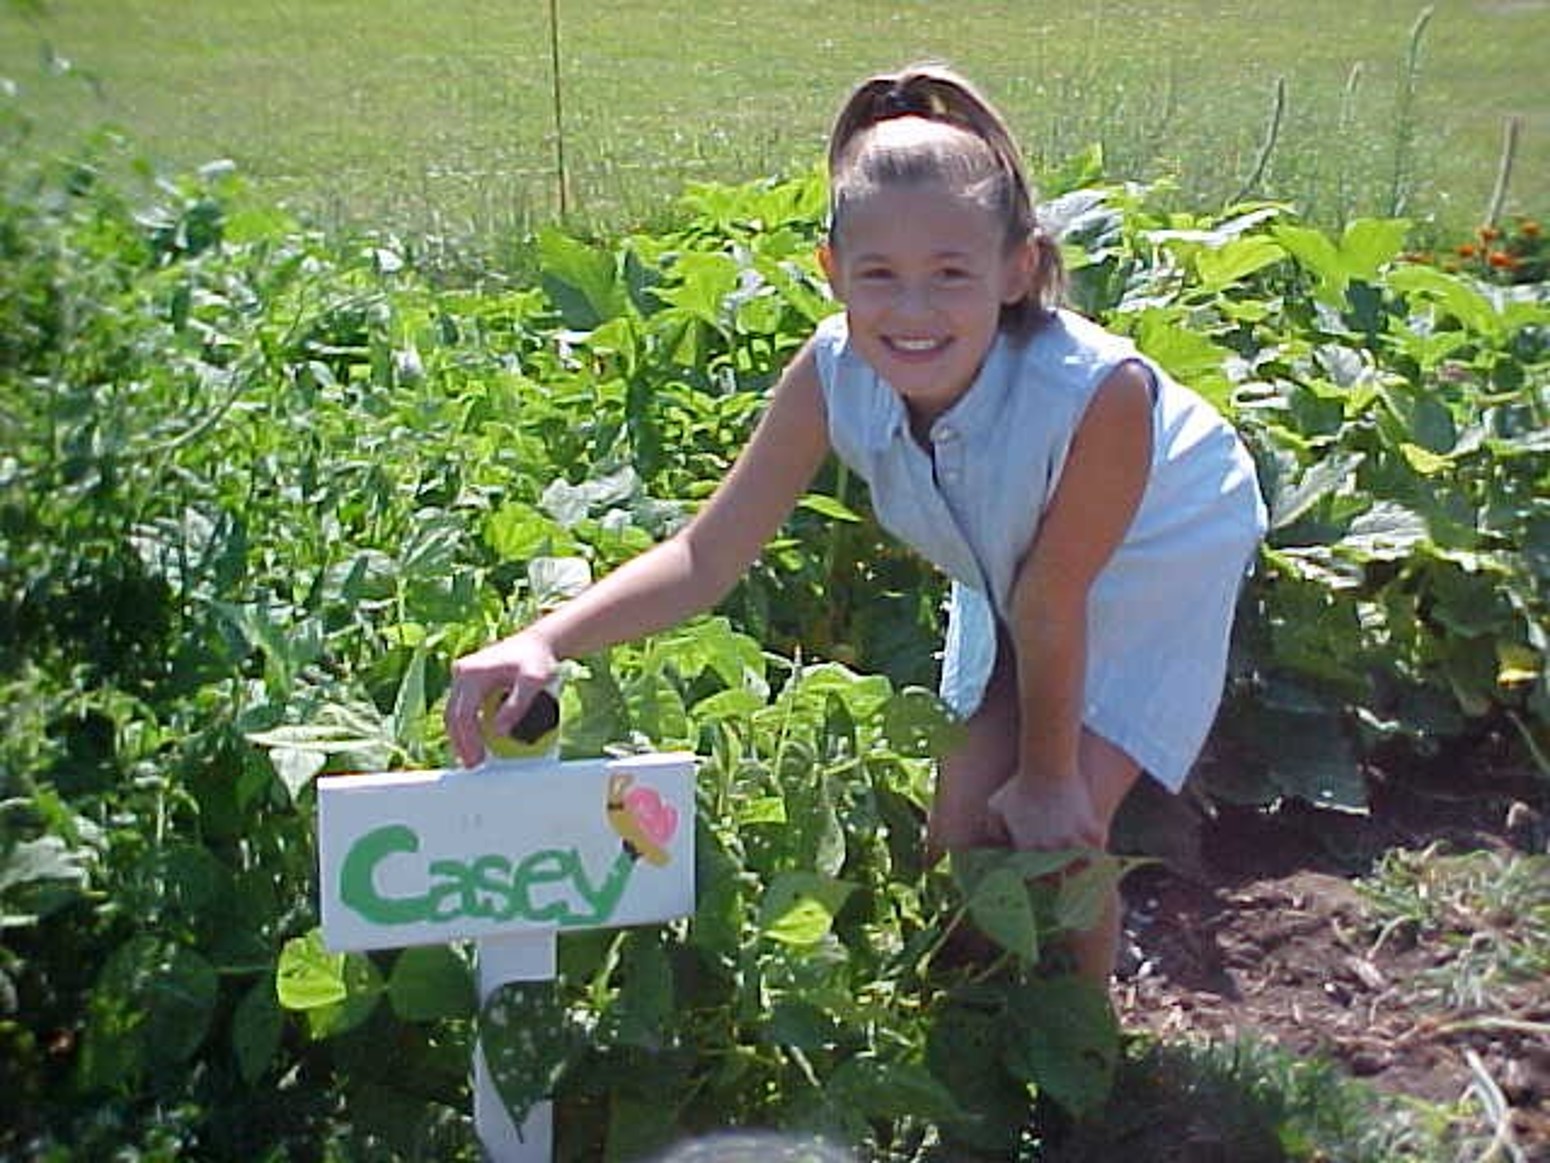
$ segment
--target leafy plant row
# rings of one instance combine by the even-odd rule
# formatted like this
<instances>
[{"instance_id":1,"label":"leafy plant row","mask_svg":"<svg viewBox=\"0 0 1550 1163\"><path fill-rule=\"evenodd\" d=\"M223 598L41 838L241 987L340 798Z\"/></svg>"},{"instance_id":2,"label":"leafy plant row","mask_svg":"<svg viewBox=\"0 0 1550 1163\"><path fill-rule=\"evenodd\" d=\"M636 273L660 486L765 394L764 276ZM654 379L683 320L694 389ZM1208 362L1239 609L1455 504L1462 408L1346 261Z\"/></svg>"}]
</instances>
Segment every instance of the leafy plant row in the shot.
<instances>
[{"instance_id":1,"label":"leafy plant row","mask_svg":"<svg viewBox=\"0 0 1550 1163\"><path fill-rule=\"evenodd\" d=\"M311 779L320 771L440 764L445 751L435 713L450 661L672 531L723 477L783 362L832 306L812 261L823 197L815 181L690 190L679 231L596 243L550 229L533 241L531 276L440 282L405 239L329 239L244 196L223 166L173 183L108 179L121 160L109 140L83 160L0 169L0 675L10 723L1 740L0 1150L57 1159L112 1151L233 1158L468 1154L466 1060L477 1022L461 950L331 959L315 943ZM994 854L947 871L922 860L921 821L946 724L930 694L941 583L878 532L859 486L831 467L718 617L590 661L566 688L565 747L689 746L702 755L699 912L676 928L569 940L556 996L510 999L553 1015L556 1038L509 1096L517 1105L555 1086L570 1157L632 1158L678 1134L732 1121L823 1128L882 1157L914 1158L945 1138L1005 1156L1039 1136L1033 1094L1079 1109L1100 1100L1119 1048L1106 1016L1040 956L1122 866L1102 863L1052 884L1061 864ZM1074 172L1054 189L1079 305L1121 330L1234 418L1257 453L1276 528L1245 596L1232 687L1201 787L1209 796L1361 806L1366 763L1499 737L1543 769L1550 736L1547 666L1549 315L1542 283L1504 288L1401 259L1404 224L1362 221L1332 239L1271 204L1203 216L1164 211L1155 195ZM991 966L957 953L970 919L1001 953Z\"/></svg>"}]
</instances>

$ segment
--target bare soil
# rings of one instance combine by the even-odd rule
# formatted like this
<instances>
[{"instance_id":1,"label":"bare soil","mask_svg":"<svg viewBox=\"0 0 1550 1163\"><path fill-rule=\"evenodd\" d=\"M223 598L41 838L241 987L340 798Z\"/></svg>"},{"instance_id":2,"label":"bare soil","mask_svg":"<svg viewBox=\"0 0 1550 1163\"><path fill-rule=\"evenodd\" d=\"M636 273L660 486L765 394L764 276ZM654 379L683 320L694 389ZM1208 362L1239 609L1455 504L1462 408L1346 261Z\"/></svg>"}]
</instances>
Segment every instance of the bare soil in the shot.
<instances>
[{"instance_id":1,"label":"bare soil","mask_svg":"<svg viewBox=\"0 0 1550 1163\"><path fill-rule=\"evenodd\" d=\"M1137 870L1126 883L1126 943L1116 997L1124 1028L1178 1038L1229 1040L1242 1035L1270 1041L1299 1056L1320 1055L1382 1090L1452 1104L1472 1085L1471 1052L1511 1104L1514 1137L1527 1159L1550 1162L1550 983L1541 980L1496 982L1472 1000L1449 996L1449 962L1508 918L1460 917L1451 931L1427 931L1408 923L1382 929L1356 885L1393 848L1444 852L1545 850L1550 801L1545 782L1528 773L1471 773L1453 768L1395 780L1374 771L1372 809L1365 817L1290 804L1275 810L1231 808L1208 819L1182 801L1159 809L1173 815L1171 832L1189 837L1172 845L1166 864Z\"/></svg>"}]
</instances>

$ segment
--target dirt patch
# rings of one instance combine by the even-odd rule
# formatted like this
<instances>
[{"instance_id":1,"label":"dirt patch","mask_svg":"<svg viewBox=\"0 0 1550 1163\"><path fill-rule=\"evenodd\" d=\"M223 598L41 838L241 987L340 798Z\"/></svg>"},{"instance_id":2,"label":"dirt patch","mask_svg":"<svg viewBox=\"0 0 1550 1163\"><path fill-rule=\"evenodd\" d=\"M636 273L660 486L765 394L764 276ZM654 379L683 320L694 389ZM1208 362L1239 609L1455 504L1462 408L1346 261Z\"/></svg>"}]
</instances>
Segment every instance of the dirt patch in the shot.
<instances>
[{"instance_id":1,"label":"dirt patch","mask_svg":"<svg viewBox=\"0 0 1550 1163\"><path fill-rule=\"evenodd\" d=\"M1116 994L1124 1027L1176 1038L1232 1039L1242 1034L1269 1040L1298 1056L1321 1055L1380 1089L1446 1103L1459 1099L1482 1068L1511 1104L1514 1135L1530 1161L1550 1160L1550 982L1498 974L1473 987L1457 960L1510 933L1514 917L1462 914L1440 929L1380 915L1356 886L1390 850L1428 854L1416 864L1451 854L1544 852L1550 804L1543 781L1528 775L1461 778L1455 770L1442 779L1376 780L1372 813L1364 818L1290 806L1274 812L1230 809L1199 825L1198 843L1185 859L1135 872L1126 884L1126 945Z\"/></svg>"}]
</instances>

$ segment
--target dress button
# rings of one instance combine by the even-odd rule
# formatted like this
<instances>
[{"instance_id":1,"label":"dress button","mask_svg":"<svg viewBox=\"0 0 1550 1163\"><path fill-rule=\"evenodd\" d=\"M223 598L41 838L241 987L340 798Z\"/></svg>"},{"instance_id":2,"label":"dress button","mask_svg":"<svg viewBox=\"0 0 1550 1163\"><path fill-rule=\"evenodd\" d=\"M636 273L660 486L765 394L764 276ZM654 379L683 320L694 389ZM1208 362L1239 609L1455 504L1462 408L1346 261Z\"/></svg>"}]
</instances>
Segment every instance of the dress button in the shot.
<instances>
[{"instance_id":1,"label":"dress button","mask_svg":"<svg viewBox=\"0 0 1550 1163\"><path fill-rule=\"evenodd\" d=\"M957 483L960 475L958 471L954 469L948 469L941 474L944 482L951 484Z\"/></svg>"},{"instance_id":2,"label":"dress button","mask_svg":"<svg viewBox=\"0 0 1550 1163\"><path fill-rule=\"evenodd\" d=\"M939 443L949 443L957 439L957 430L949 426L944 426L937 430L934 436L934 440Z\"/></svg>"}]
</instances>

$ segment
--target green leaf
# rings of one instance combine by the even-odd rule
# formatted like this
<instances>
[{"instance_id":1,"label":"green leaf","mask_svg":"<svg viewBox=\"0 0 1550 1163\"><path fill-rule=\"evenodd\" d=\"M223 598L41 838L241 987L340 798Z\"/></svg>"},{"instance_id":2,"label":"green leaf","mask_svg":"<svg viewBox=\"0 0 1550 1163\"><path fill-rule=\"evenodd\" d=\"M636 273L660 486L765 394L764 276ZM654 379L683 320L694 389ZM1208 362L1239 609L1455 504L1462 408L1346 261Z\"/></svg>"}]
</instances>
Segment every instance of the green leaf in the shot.
<instances>
[{"instance_id":1,"label":"green leaf","mask_svg":"<svg viewBox=\"0 0 1550 1163\"><path fill-rule=\"evenodd\" d=\"M1366 781L1341 716L1333 710L1312 710L1304 712L1262 704L1240 709L1238 725L1247 737L1260 741L1259 758L1264 763L1273 786L1266 802L1278 794L1296 797L1314 805L1352 812L1365 812L1367 805Z\"/></svg>"},{"instance_id":2,"label":"green leaf","mask_svg":"<svg viewBox=\"0 0 1550 1163\"><path fill-rule=\"evenodd\" d=\"M1368 283L1376 280L1382 268L1396 258L1403 249L1412 224L1402 219L1357 219L1348 224L1343 233L1340 243L1341 260L1347 273Z\"/></svg>"},{"instance_id":3,"label":"green leaf","mask_svg":"<svg viewBox=\"0 0 1550 1163\"><path fill-rule=\"evenodd\" d=\"M483 527L483 539L497 557L504 561L525 561L537 555L569 549L572 537L559 523L530 505L518 502L507 502L490 514Z\"/></svg>"},{"instance_id":4,"label":"green leaf","mask_svg":"<svg viewBox=\"0 0 1550 1163\"><path fill-rule=\"evenodd\" d=\"M940 1009L927 1031L926 1063L933 1075L942 1080L961 1106L970 1113L968 1118L948 1121L953 1139L1000 1159L1016 1159L1016 1144L1032 1113L1027 1087L1012 1076L1002 1064L1002 1046L1011 1032L1000 1014L951 1002Z\"/></svg>"},{"instance_id":5,"label":"green leaf","mask_svg":"<svg viewBox=\"0 0 1550 1163\"><path fill-rule=\"evenodd\" d=\"M615 257L606 250L587 246L552 226L539 231L538 245L542 288L560 312L567 327L579 330L589 330L623 313L628 307L628 288L619 274Z\"/></svg>"},{"instance_id":6,"label":"green leaf","mask_svg":"<svg viewBox=\"0 0 1550 1163\"><path fill-rule=\"evenodd\" d=\"M1386 276L1387 286L1409 298L1429 301L1468 329L1494 341L1499 341L1504 335L1504 319L1490 301L1462 277L1422 264L1401 265Z\"/></svg>"},{"instance_id":7,"label":"green leaf","mask_svg":"<svg viewBox=\"0 0 1550 1163\"><path fill-rule=\"evenodd\" d=\"M1399 446L1399 450L1410 467L1424 476L1430 476L1451 471L1455 465L1451 457L1439 454L1411 442L1402 442Z\"/></svg>"},{"instance_id":8,"label":"green leaf","mask_svg":"<svg viewBox=\"0 0 1550 1163\"><path fill-rule=\"evenodd\" d=\"M98 974L91 993L81 1049L80 1069L83 1086L89 1090L116 1089L134 1093L148 1075L161 1081L193 1056L205 1039L217 1000L219 985L215 969L197 952L161 936L145 934L133 937L115 950Z\"/></svg>"},{"instance_id":9,"label":"green leaf","mask_svg":"<svg viewBox=\"0 0 1550 1163\"><path fill-rule=\"evenodd\" d=\"M1196 255L1195 263L1202 287L1212 291L1219 291L1280 260L1286 255L1285 249L1271 238L1263 235L1235 238L1217 249L1203 249Z\"/></svg>"},{"instance_id":10,"label":"green leaf","mask_svg":"<svg viewBox=\"0 0 1550 1163\"><path fill-rule=\"evenodd\" d=\"M238 1003L233 1015L231 1027L232 1046L243 1081L251 1086L259 1082L267 1072L280 1047L284 1023L284 1014L278 1003L273 979L266 976L254 984Z\"/></svg>"},{"instance_id":11,"label":"green leaf","mask_svg":"<svg viewBox=\"0 0 1550 1163\"><path fill-rule=\"evenodd\" d=\"M862 523L861 516L838 500L825 494L807 493L799 500L798 507L803 508L835 521L852 524Z\"/></svg>"},{"instance_id":12,"label":"green leaf","mask_svg":"<svg viewBox=\"0 0 1550 1163\"><path fill-rule=\"evenodd\" d=\"M427 649L422 645L414 650L399 684L390 721L393 738L403 747L408 748L418 744L422 736L422 726L426 710L425 676Z\"/></svg>"},{"instance_id":13,"label":"green leaf","mask_svg":"<svg viewBox=\"0 0 1550 1163\"><path fill-rule=\"evenodd\" d=\"M883 707L883 733L891 749L902 756L918 758L937 758L946 754L962 740L966 729L952 715L945 705L931 692L919 687L908 687L896 692Z\"/></svg>"},{"instance_id":14,"label":"green leaf","mask_svg":"<svg viewBox=\"0 0 1550 1163\"><path fill-rule=\"evenodd\" d=\"M737 955L740 946L744 911L742 897L745 880L742 865L728 853L720 837L711 829L703 816L696 819L695 856L695 881L698 886L696 908L689 938L693 946L716 958L731 958Z\"/></svg>"},{"instance_id":15,"label":"green leaf","mask_svg":"<svg viewBox=\"0 0 1550 1163\"><path fill-rule=\"evenodd\" d=\"M1409 556L1419 546L1431 542L1430 533L1425 517L1395 502L1381 501L1352 521L1348 531L1337 544L1341 550L1356 555L1360 560L1373 561L1401 560Z\"/></svg>"},{"instance_id":16,"label":"green leaf","mask_svg":"<svg viewBox=\"0 0 1550 1163\"><path fill-rule=\"evenodd\" d=\"M736 807L736 819L739 826L763 824L784 824L788 821L785 800L780 796L763 796L747 800Z\"/></svg>"},{"instance_id":17,"label":"green leaf","mask_svg":"<svg viewBox=\"0 0 1550 1163\"><path fill-rule=\"evenodd\" d=\"M308 1015L309 1028L314 1038L332 1037L354 1028L370 1016L385 987L371 959L358 954L331 953L323 946L321 929L314 929L304 936L286 941L277 966L275 982L278 999L283 1008L302 1011Z\"/></svg>"},{"instance_id":18,"label":"green leaf","mask_svg":"<svg viewBox=\"0 0 1550 1163\"><path fill-rule=\"evenodd\" d=\"M394 1013L404 1021L425 1021L470 1017L474 1012L476 999L473 975L469 966L451 947L441 945L406 948L399 953L387 980L387 994Z\"/></svg>"},{"instance_id":19,"label":"green leaf","mask_svg":"<svg viewBox=\"0 0 1550 1163\"><path fill-rule=\"evenodd\" d=\"M975 887L967 902L970 915L982 931L1004 948L1030 963L1036 963L1039 956L1039 936L1034 912L1025 880L1013 868L1001 867L984 876Z\"/></svg>"},{"instance_id":20,"label":"green leaf","mask_svg":"<svg viewBox=\"0 0 1550 1163\"><path fill-rule=\"evenodd\" d=\"M302 749L283 746L273 746L269 751L270 762L294 803L306 787L328 764L328 752L318 750Z\"/></svg>"},{"instance_id":21,"label":"green leaf","mask_svg":"<svg viewBox=\"0 0 1550 1163\"><path fill-rule=\"evenodd\" d=\"M576 596L590 586L592 579L590 564L582 557L538 557L531 560L528 567L528 580L532 598L537 608L543 610L553 608Z\"/></svg>"},{"instance_id":22,"label":"green leaf","mask_svg":"<svg viewBox=\"0 0 1550 1163\"><path fill-rule=\"evenodd\" d=\"M618 1036L621 1043L655 1049L662 1045L674 1014L674 981L672 967L658 929L641 929L630 933L625 939L619 970L621 982L617 1000Z\"/></svg>"},{"instance_id":23,"label":"green leaf","mask_svg":"<svg viewBox=\"0 0 1550 1163\"><path fill-rule=\"evenodd\" d=\"M1350 480L1365 458L1362 453L1346 453L1327 456L1309 467L1295 483L1279 482L1270 503L1272 529L1280 529L1292 525L1326 496L1340 489Z\"/></svg>"},{"instance_id":24,"label":"green leaf","mask_svg":"<svg viewBox=\"0 0 1550 1163\"><path fill-rule=\"evenodd\" d=\"M1056 898L1055 919L1059 927L1072 932L1086 932L1094 928L1110 901L1124 871L1124 863L1113 857L1096 854L1076 872L1069 872L1062 878Z\"/></svg>"},{"instance_id":25,"label":"green leaf","mask_svg":"<svg viewBox=\"0 0 1550 1163\"><path fill-rule=\"evenodd\" d=\"M1014 1074L1031 1082L1079 1118L1100 1109L1110 1093L1119 1054L1119 1031L1105 992L1093 983L1072 976L1031 982L1007 993L1007 1007L1012 1030L1003 1050L1005 1064Z\"/></svg>"},{"instance_id":26,"label":"green leaf","mask_svg":"<svg viewBox=\"0 0 1550 1163\"><path fill-rule=\"evenodd\" d=\"M70 847L61 837L47 835L31 841L23 841L8 849L0 858L0 893L21 885L43 880L58 880L78 883L85 880L86 870L83 863L87 853Z\"/></svg>"},{"instance_id":27,"label":"green leaf","mask_svg":"<svg viewBox=\"0 0 1550 1163\"><path fill-rule=\"evenodd\" d=\"M1140 350L1158 362L1172 377L1195 390L1223 412L1228 410L1232 386L1225 372L1227 361L1234 353L1215 343L1197 328L1186 325L1170 312L1155 308L1148 308L1136 313L1131 331Z\"/></svg>"},{"instance_id":28,"label":"green leaf","mask_svg":"<svg viewBox=\"0 0 1550 1163\"><path fill-rule=\"evenodd\" d=\"M516 1126L522 1126L535 1104L551 1096L556 1082L584 1041L558 996L554 981L521 981L508 983L495 990L482 1006L478 1018L479 1052L483 1054L492 1081Z\"/></svg>"},{"instance_id":29,"label":"green leaf","mask_svg":"<svg viewBox=\"0 0 1550 1163\"><path fill-rule=\"evenodd\" d=\"M321 929L313 929L303 936L289 939L284 945L277 965L275 983L278 1000L283 1007L294 1010L310 1010L342 1002L347 995L344 977L344 953L331 953L324 947Z\"/></svg>"},{"instance_id":30,"label":"green leaf","mask_svg":"<svg viewBox=\"0 0 1550 1163\"><path fill-rule=\"evenodd\" d=\"M760 904L759 929L766 937L787 945L806 946L819 942L829 933L835 917L856 888L855 884L816 873L803 871L786 871L778 874L769 885Z\"/></svg>"},{"instance_id":31,"label":"green leaf","mask_svg":"<svg viewBox=\"0 0 1550 1163\"><path fill-rule=\"evenodd\" d=\"M946 1086L921 1065L910 1062L887 1061L871 1057L855 1057L842 1064L827 1080L826 1093L832 1104L868 1117L885 1119L916 1118L930 1122L965 1118L966 1113Z\"/></svg>"},{"instance_id":32,"label":"green leaf","mask_svg":"<svg viewBox=\"0 0 1550 1163\"><path fill-rule=\"evenodd\" d=\"M1319 299L1336 306L1340 304L1350 277L1337 246L1327 235L1316 229L1280 223L1271 228L1273 236L1317 282Z\"/></svg>"},{"instance_id":33,"label":"green leaf","mask_svg":"<svg viewBox=\"0 0 1550 1163\"><path fill-rule=\"evenodd\" d=\"M1009 870L1025 881L1048 877L1085 858L1088 854L1085 850L1077 849L1045 851L1019 851L996 847L954 850L951 854L951 869L955 881L966 898L972 896L981 882L988 876L1003 869Z\"/></svg>"}]
</instances>

